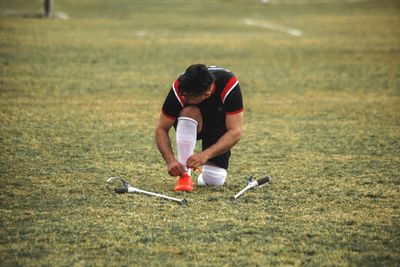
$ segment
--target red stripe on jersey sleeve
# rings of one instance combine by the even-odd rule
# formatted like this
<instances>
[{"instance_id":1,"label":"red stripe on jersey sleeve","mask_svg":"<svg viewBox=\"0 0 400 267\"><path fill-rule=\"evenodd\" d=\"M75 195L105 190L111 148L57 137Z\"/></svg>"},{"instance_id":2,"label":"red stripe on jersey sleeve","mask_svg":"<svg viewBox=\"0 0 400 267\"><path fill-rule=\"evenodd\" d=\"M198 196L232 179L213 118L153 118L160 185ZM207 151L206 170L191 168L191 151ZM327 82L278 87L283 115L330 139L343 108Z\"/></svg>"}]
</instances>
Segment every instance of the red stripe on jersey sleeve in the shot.
<instances>
[{"instance_id":1,"label":"red stripe on jersey sleeve","mask_svg":"<svg viewBox=\"0 0 400 267\"><path fill-rule=\"evenodd\" d=\"M173 87L173 89L176 96L178 100L182 106L183 108L185 105L185 101L183 97L180 92L179 88L179 84L178 79L174 82Z\"/></svg>"},{"instance_id":2,"label":"red stripe on jersey sleeve","mask_svg":"<svg viewBox=\"0 0 400 267\"><path fill-rule=\"evenodd\" d=\"M228 82L225 86L221 94L221 102L224 103L224 101L227 95L233 88L236 84L237 82L237 78L233 76Z\"/></svg>"},{"instance_id":3,"label":"red stripe on jersey sleeve","mask_svg":"<svg viewBox=\"0 0 400 267\"><path fill-rule=\"evenodd\" d=\"M233 115L243 112L243 108L240 108L239 110L231 112L226 112L226 115Z\"/></svg>"}]
</instances>

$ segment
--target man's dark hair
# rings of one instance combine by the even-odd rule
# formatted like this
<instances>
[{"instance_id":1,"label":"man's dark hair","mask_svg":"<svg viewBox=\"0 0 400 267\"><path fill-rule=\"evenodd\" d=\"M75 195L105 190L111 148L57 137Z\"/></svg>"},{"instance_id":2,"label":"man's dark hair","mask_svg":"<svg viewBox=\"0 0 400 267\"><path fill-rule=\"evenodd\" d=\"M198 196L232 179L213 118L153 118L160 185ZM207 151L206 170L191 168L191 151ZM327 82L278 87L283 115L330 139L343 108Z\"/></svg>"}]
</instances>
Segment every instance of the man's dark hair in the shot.
<instances>
[{"instance_id":1,"label":"man's dark hair","mask_svg":"<svg viewBox=\"0 0 400 267\"><path fill-rule=\"evenodd\" d=\"M207 67L203 64L193 64L186 69L185 73L181 75L178 79L179 87L180 92L184 95L192 96L196 96L200 95L205 91L210 88L214 80L213 76L212 76Z\"/></svg>"}]
</instances>

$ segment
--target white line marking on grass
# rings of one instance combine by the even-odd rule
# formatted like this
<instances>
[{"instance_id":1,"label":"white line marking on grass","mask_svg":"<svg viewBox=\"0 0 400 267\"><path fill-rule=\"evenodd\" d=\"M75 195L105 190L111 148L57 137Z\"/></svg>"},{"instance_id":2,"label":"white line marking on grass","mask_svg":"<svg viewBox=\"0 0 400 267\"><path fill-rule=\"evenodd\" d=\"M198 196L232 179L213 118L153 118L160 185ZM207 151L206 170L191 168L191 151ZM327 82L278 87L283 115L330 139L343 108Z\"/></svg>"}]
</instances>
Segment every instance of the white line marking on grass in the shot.
<instances>
[{"instance_id":1,"label":"white line marking on grass","mask_svg":"<svg viewBox=\"0 0 400 267\"><path fill-rule=\"evenodd\" d=\"M289 28L284 26L273 24L266 22L256 21L252 19L245 19L244 22L247 25L263 28L271 30L285 33L289 34L293 36L299 37L303 35L302 31L298 30L299 29Z\"/></svg>"},{"instance_id":2,"label":"white line marking on grass","mask_svg":"<svg viewBox=\"0 0 400 267\"><path fill-rule=\"evenodd\" d=\"M345 2L350 3L360 3L367 2L370 0L348 0Z\"/></svg>"},{"instance_id":3,"label":"white line marking on grass","mask_svg":"<svg viewBox=\"0 0 400 267\"><path fill-rule=\"evenodd\" d=\"M148 33L146 31L142 30L138 31L137 31L135 35L138 37L145 37Z\"/></svg>"},{"instance_id":4,"label":"white line marking on grass","mask_svg":"<svg viewBox=\"0 0 400 267\"><path fill-rule=\"evenodd\" d=\"M348 3L358 3L369 2L372 0L344 0L340 1L332 0L316 0L312 1L308 0L282 0L278 1L268 0L263 0L260 2L267 4L272 4L276 5L283 4L285 5L290 4L302 5L315 4L329 4Z\"/></svg>"}]
</instances>

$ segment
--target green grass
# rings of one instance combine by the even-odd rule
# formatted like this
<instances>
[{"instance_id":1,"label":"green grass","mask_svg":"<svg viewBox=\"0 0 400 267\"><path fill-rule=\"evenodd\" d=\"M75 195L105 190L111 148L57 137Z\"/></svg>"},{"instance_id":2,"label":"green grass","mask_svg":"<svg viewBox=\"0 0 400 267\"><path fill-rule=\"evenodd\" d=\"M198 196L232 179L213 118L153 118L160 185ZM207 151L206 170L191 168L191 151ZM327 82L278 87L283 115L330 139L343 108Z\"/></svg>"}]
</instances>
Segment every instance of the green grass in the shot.
<instances>
[{"instance_id":1,"label":"green grass","mask_svg":"<svg viewBox=\"0 0 400 267\"><path fill-rule=\"evenodd\" d=\"M71 20L38 19L42 1L0 1L0 266L133 266L232 266L319 265L336 266L393 266L399 263L400 227L400 2L393 0L354 2L342 0L320 1L273 1L268 5L248 0L189 1L179 0L54 1L55 12L66 12ZM177 178L167 176L165 165L156 148L153 133L164 97L175 77L189 65L196 62L227 67L236 73L241 83L245 102L245 131L242 141L234 148L226 187L217 189L199 188L193 193L184 195L171 192ZM188 199L190 203L188 207L141 195L114 195L105 190L105 180L111 176L122 176L138 187ZM273 179L269 187L248 192L234 205L228 199L245 185L245 178L254 173L259 177L268 173ZM294 37L284 33L245 25L246 18L303 30L303 37Z\"/></svg>"}]
</instances>

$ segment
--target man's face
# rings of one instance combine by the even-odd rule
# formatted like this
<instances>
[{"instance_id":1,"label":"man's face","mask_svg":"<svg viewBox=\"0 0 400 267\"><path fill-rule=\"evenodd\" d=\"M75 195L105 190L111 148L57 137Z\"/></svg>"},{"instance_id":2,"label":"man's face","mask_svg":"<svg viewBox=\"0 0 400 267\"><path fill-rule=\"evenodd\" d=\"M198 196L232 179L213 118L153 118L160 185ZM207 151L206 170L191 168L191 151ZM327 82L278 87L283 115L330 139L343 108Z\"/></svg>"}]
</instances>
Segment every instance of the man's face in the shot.
<instances>
[{"instance_id":1,"label":"man's face","mask_svg":"<svg viewBox=\"0 0 400 267\"><path fill-rule=\"evenodd\" d=\"M210 86L210 88L206 90L206 91L199 95L193 95L195 96L184 94L183 93L183 97L188 104L194 104L194 105L198 104L202 102L206 99L211 96L212 92L212 86Z\"/></svg>"}]
</instances>

